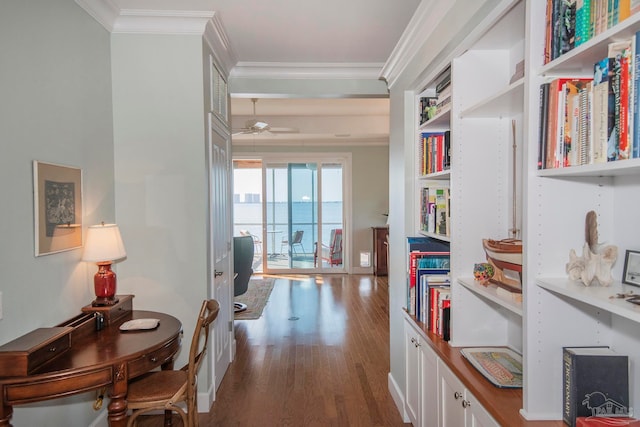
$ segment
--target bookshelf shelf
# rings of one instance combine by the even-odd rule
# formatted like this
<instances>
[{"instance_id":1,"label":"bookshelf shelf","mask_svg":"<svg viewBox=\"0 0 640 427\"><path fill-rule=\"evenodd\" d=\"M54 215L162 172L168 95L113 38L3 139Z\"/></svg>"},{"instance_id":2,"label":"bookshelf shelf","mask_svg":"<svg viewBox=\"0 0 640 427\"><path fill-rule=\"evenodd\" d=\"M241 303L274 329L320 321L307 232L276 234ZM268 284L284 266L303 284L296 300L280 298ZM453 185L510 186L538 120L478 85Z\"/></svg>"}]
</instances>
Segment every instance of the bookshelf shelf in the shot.
<instances>
[{"instance_id":1,"label":"bookshelf shelf","mask_svg":"<svg viewBox=\"0 0 640 427\"><path fill-rule=\"evenodd\" d=\"M640 158L635 159L621 160L612 162L575 166L565 168L543 169L538 171L538 176L543 177L555 177L559 178L566 177L597 177L612 176L635 175L640 175Z\"/></svg>"},{"instance_id":2,"label":"bookshelf shelf","mask_svg":"<svg viewBox=\"0 0 640 427\"><path fill-rule=\"evenodd\" d=\"M430 237L437 240L445 242L450 242L451 240L450 236L447 236L435 233L431 233L422 231L419 231L419 234L426 237Z\"/></svg>"},{"instance_id":3,"label":"bookshelf shelf","mask_svg":"<svg viewBox=\"0 0 640 427\"><path fill-rule=\"evenodd\" d=\"M593 75L593 64L607 56L609 44L619 40L631 37L638 31L638 26L640 23L640 14L635 14L613 27L594 37L579 47L575 48L545 65L539 69L538 74L548 76L561 75L565 75L569 74L575 77L582 75Z\"/></svg>"},{"instance_id":4,"label":"bookshelf shelf","mask_svg":"<svg viewBox=\"0 0 640 427\"><path fill-rule=\"evenodd\" d=\"M524 90L524 78L521 78L491 96L486 98L470 107L464 110L460 114L461 118L489 118L507 116L511 117L514 113L522 113L523 108Z\"/></svg>"},{"instance_id":5,"label":"bookshelf shelf","mask_svg":"<svg viewBox=\"0 0 640 427\"><path fill-rule=\"evenodd\" d=\"M632 291L640 294L640 288L618 282L608 287L604 287L599 285L584 286L581 282L569 280L565 278L540 278L536 280L536 284L540 287L573 300L582 302L636 322L640 323L640 306L628 302L621 298L615 298L618 293L627 293Z\"/></svg>"},{"instance_id":6,"label":"bookshelf shelf","mask_svg":"<svg viewBox=\"0 0 640 427\"><path fill-rule=\"evenodd\" d=\"M474 293L488 300L493 302L519 316L522 317L522 303L505 297L500 294L497 286L493 285L485 286L479 283L472 278L458 278L459 283Z\"/></svg>"},{"instance_id":7,"label":"bookshelf shelf","mask_svg":"<svg viewBox=\"0 0 640 427\"><path fill-rule=\"evenodd\" d=\"M431 180L440 180L445 181L450 179L450 170L446 170L444 171L438 172L426 175L422 175L418 177L419 179L424 181Z\"/></svg>"},{"instance_id":8,"label":"bookshelf shelf","mask_svg":"<svg viewBox=\"0 0 640 427\"><path fill-rule=\"evenodd\" d=\"M420 125L418 130L421 132L436 130L445 130L449 128L450 119L451 115L451 110L450 106L444 107L444 109L431 119L424 123Z\"/></svg>"}]
</instances>

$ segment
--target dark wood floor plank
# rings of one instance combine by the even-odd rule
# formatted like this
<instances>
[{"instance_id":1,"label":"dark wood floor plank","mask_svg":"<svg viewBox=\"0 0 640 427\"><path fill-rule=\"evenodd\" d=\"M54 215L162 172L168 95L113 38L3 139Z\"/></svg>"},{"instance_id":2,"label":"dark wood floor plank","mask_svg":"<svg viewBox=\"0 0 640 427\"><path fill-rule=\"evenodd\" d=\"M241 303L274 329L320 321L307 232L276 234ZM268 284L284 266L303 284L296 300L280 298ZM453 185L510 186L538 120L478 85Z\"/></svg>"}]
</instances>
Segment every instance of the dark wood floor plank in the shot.
<instances>
[{"instance_id":1,"label":"dark wood floor plank","mask_svg":"<svg viewBox=\"0 0 640 427\"><path fill-rule=\"evenodd\" d=\"M388 391L389 350L388 286L386 277L362 275L284 275L275 277L275 287L260 319L236 321L236 358L229 368L216 395L216 400L208 414L200 414L200 426L248 426L308 427L323 426L386 427L405 426ZM161 426L161 418L150 417L140 424L147 427Z\"/></svg>"}]
</instances>

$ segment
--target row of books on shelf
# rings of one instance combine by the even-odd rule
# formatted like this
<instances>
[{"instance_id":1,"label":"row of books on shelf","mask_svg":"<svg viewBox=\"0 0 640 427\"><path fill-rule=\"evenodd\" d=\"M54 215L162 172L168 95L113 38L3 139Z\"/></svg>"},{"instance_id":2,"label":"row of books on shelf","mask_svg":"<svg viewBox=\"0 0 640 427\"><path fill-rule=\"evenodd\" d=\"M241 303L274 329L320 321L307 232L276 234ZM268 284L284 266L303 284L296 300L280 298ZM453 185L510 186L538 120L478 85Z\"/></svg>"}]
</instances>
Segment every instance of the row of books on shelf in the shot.
<instances>
[{"instance_id":1,"label":"row of books on shelf","mask_svg":"<svg viewBox=\"0 0 640 427\"><path fill-rule=\"evenodd\" d=\"M545 48L545 63L549 62L607 30L640 10L640 0L547 0L546 9Z\"/></svg>"},{"instance_id":2,"label":"row of books on shelf","mask_svg":"<svg viewBox=\"0 0 640 427\"><path fill-rule=\"evenodd\" d=\"M450 333L450 322L449 324L451 305L450 278L449 274L450 268L450 252L434 252L414 251L409 253L409 270L407 300L407 309L410 315L416 316L416 320L425 324L429 331L448 341Z\"/></svg>"},{"instance_id":3,"label":"row of books on shelf","mask_svg":"<svg viewBox=\"0 0 640 427\"><path fill-rule=\"evenodd\" d=\"M636 69L640 64L640 31L634 36L622 41L609 44L608 56L594 64L593 77L581 78L556 78L540 86L540 135L538 157L538 169L547 169L615 161L640 157L640 107L638 103L640 95L640 75Z\"/></svg>"},{"instance_id":4,"label":"row of books on shelf","mask_svg":"<svg viewBox=\"0 0 640 427\"><path fill-rule=\"evenodd\" d=\"M421 176L444 171L450 169L451 164L450 131L443 132L429 132L421 133L418 150L418 173Z\"/></svg>"},{"instance_id":5,"label":"row of books on shelf","mask_svg":"<svg viewBox=\"0 0 640 427\"><path fill-rule=\"evenodd\" d=\"M420 98L419 105L419 121L421 125L427 122L450 107L451 99L451 84L450 73L447 73L436 86L435 91L436 92L435 96L425 96Z\"/></svg>"},{"instance_id":6,"label":"row of books on shelf","mask_svg":"<svg viewBox=\"0 0 640 427\"><path fill-rule=\"evenodd\" d=\"M450 187L423 187L420 191L420 230L427 233L439 234L445 236L450 236Z\"/></svg>"}]
</instances>

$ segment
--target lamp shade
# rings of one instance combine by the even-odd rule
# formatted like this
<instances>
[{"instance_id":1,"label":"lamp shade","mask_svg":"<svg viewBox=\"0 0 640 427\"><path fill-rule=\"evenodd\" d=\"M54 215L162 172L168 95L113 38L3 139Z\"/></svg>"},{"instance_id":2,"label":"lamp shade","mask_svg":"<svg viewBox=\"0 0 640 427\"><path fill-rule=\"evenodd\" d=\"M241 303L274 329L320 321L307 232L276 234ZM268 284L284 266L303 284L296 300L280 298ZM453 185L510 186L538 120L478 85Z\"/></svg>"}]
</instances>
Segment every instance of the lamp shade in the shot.
<instances>
[{"instance_id":1,"label":"lamp shade","mask_svg":"<svg viewBox=\"0 0 640 427\"><path fill-rule=\"evenodd\" d=\"M126 257L126 253L118 226L115 224L101 224L88 227L86 240L82 260L94 262L113 261Z\"/></svg>"}]
</instances>

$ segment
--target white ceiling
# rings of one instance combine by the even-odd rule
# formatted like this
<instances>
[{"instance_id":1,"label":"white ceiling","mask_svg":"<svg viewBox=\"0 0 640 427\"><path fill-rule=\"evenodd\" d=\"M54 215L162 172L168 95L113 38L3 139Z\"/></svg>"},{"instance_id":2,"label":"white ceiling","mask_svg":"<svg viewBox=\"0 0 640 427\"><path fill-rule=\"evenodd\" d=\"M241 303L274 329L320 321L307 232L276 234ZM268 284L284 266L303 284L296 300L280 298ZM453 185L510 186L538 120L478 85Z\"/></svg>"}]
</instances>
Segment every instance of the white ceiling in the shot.
<instances>
[{"instance_id":1,"label":"white ceiling","mask_svg":"<svg viewBox=\"0 0 640 427\"><path fill-rule=\"evenodd\" d=\"M121 10L154 10L215 11L222 23L239 62L300 63L385 63L421 0L110 0Z\"/></svg>"},{"instance_id":2,"label":"white ceiling","mask_svg":"<svg viewBox=\"0 0 640 427\"><path fill-rule=\"evenodd\" d=\"M329 67L357 66L381 69L391 53L421 0L110 0L121 12L128 10L167 11L215 11L228 37L229 43L239 65L276 65L282 69L301 65ZM328 140L335 142L357 142L369 139L373 142L388 140L388 99L260 99L256 107L258 116L273 126L296 127L301 131L295 135L239 135L233 137L234 144L253 143L257 140L283 141L289 143ZM251 99L233 97L231 107L233 128L241 128L252 115Z\"/></svg>"}]
</instances>

